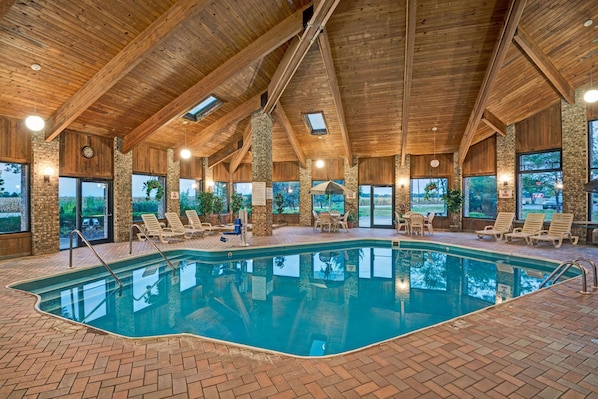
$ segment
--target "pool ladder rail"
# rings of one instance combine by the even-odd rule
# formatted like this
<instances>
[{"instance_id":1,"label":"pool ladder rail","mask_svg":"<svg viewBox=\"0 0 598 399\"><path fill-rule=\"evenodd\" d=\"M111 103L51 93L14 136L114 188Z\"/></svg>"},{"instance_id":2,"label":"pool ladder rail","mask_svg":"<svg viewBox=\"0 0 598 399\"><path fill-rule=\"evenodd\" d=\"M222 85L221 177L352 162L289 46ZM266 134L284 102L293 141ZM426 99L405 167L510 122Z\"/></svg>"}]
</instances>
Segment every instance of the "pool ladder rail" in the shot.
<instances>
[{"instance_id":1,"label":"pool ladder rail","mask_svg":"<svg viewBox=\"0 0 598 399\"><path fill-rule=\"evenodd\" d=\"M136 229L143 235L147 234L146 233L139 225L135 224L133 224L130 229L129 250L129 254L132 254L132 243L134 234L134 230ZM159 248L151 239L147 239L147 243L148 241L156 250L166 262L174 271L176 268L172 263Z\"/></svg>"},{"instance_id":2,"label":"pool ladder rail","mask_svg":"<svg viewBox=\"0 0 598 399\"><path fill-rule=\"evenodd\" d=\"M122 290L123 285L121 281L107 264L99 255L92 246L86 238L82 235L81 231L75 229L75 230L71 231L70 236L70 243L69 264L69 268L72 268L73 260L73 237L76 233L86 245L112 276L119 285Z\"/></svg>"},{"instance_id":3,"label":"pool ladder rail","mask_svg":"<svg viewBox=\"0 0 598 399\"><path fill-rule=\"evenodd\" d=\"M588 295L592 291L588 291L586 277L587 273L585 269L579 262L585 262L590 265L593 270L593 289L598 289L598 273L596 264L592 260L585 258L577 258L577 259L570 261L563 262L557 266L553 272L540 284L540 289L550 282L555 283L573 266L578 267L581 273L582 277L582 291L578 291L582 294Z\"/></svg>"}]
</instances>

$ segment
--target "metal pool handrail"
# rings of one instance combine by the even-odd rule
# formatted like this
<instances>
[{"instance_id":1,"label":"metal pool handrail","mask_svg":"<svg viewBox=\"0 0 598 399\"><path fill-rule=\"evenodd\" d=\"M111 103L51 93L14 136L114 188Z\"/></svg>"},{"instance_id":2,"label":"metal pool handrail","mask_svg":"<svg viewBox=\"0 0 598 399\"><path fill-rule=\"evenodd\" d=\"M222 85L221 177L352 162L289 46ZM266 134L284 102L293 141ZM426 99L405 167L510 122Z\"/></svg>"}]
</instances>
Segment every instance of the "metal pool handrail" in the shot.
<instances>
[{"instance_id":1,"label":"metal pool handrail","mask_svg":"<svg viewBox=\"0 0 598 399\"><path fill-rule=\"evenodd\" d=\"M567 261L558 265L556 269L541 283L539 288L543 288L548 282L552 280L554 284L562 275L568 271L571 266L576 266L580 269L582 276L582 291L579 292L586 295L591 293L587 290L586 273L585 268L575 261Z\"/></svg>"},{"instance_id":2,"label":"metal pool handrail","mask_svg":"<svg viewBox=\"0 0 598 399\"><path fill-rule=\"evenodd\" d=\"M167 263L173 270L176 269L174 265L171 262L159 248L157 245L146 236L147 241L152 245ZM130 229L129 251L129 254L132 254L132 250L133 230L136 228L141 234L145 235L145 233L139 225L135 224L133 224Z\"/></svg>"},{"instance_id":3,"label":"metal pool handrail","mask_svg":"<svg viewBox=\"0 0 598 399\"><path fill-rule=\"evenodd\" d=\"M591 260L587 258L580 257L573 261L578 263L578 262L582 261L587 263L592 267L593 271L593 284L592 288L597 289L598 287L598 271L596 263Z\"/></svg>"},{"instance_id":4,"label":"metal pool handrail","mask_svg":"<svg viewBox=\"0 0 598 399\"><path fill-rule=\"evenodd\" d=\"M73 237L76 233L86 245L93 253L106 269L113 277L122 289L123 284L120 280L107 264L99 255L91 245L88 240L84 237L80 231L75 229L75 230L71 231L70 236L70 243L69 264L69 268L72 268L72 262L73 258L72 254L73 246Z\"/></svg>"}]
</instances>

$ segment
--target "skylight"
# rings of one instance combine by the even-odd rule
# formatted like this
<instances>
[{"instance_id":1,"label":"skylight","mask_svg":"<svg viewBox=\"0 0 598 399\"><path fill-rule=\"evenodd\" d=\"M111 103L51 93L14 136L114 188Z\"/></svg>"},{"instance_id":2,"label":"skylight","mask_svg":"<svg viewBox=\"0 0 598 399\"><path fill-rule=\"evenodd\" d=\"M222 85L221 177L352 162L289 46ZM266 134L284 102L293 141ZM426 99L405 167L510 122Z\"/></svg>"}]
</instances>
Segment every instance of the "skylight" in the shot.
<instances>
[{"instance_id":1,"label":"skylight","mask_svg":"<svg viewBox=\"0 0 598 399\"><path fill-rule=\"evenodd\" d=\"M311 135L323 135L327 134L327 130L325 120L322 112L316 112L314 113L309 113L305 114L305 118L311 130Z\"/></svg>"},{"instance_id":2,"label":"skylight","mask_svg":"<svg viewBox=\"0 0 598 399\"><path fill-rule=\"evenodd\" d=\"M183 117L190 120L195 121L199 121L210 112L219 106L222 102L217 98L211 95L205 99L193 108L186 113Z\"/></svg>"}]
</instances>

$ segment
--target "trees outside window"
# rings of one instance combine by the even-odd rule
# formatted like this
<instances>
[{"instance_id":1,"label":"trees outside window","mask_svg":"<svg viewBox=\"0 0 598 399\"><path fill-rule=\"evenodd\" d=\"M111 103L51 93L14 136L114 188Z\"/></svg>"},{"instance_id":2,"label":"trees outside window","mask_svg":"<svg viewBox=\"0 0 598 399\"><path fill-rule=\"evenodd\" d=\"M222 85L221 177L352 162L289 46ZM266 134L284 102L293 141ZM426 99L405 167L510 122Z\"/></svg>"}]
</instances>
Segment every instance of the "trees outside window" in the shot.
<instances>
[{"instance_id":1,"label":"trees outside window","mask_svg":"<svg viewBox=\"0 0 598 399\"><path fill-rule=\"evenodd\" d=\"M179 185L180 195L180 216L186 216L185 210L196 210L198 203L198 193L200 190L200 182L196 180L190 179L180 179Z\"/></svg>"},{"instance_id":2,"label":"trees outside window","mask_svg":"<svg viewBox=\"0 0 598 399\"><path fill-rule=\"evenodd\" d=\"M463 181L464 195L463 216L473 218L485 218L494 219L497 214L497 189L496 176L484 176L464 177Z\"/></svg>"},{"instance_id":3,"label":"trees outside window","mask_svg":"<svg viewBox=\"0 0 598 399\"><path fill-rule=\"evenodd\" d=\"M326 211L337 211L342 214L344 213L345 203L345 199L343 194L323 194L321 195L312 195L312 209L317 212ZM312 187L322 183L327 182L324 180L316 180L312 182ZM344 185L344 180L332 180L335 182Z\"/></svg>"},{"instance_id":4,"label":"trees outside window","mask_svg":"<svg viewBox=\"0 0 598 399\"><path fill-rule=\"evenodd\" d=\"M299 214L300 210L299 203L300 186L298 181L290 181L286 182L272 182L273 192L273 196L275 200L273 208L273 213L278 214ZM276 203L276 198L280 199Z\"/></svg>"},{"instance_id":5,"label":"trees outside window","mask_svg":"<svg viewBox=\"0 0 598 399\"><path fill-rule=\"evenodd\" d=\"M132 201L133 221L140 221L142 214L154 213L159 218L164 218L165 206L165 199L164 190L166 186L166 180L164 176L154 176L138 174L132 174Z\"/></svg>"},{"instance_id":6,"label":"trees outside window","mask_svg":"<svg viewBox=\"0 0 598 399\"><path fill-rule=\"evenodd\" d=\"M517 158L517 168L518 186L517 195L518 219L525 219L528 213L545 213L545 220L551 220L553 214L562 212L562 184L561 151L557 151L551 151L523 154L519 154Z\"/></svg>"},{"instance_id":7,"label":"trees outside window","mask_svg":"<svg viewBox=\"0 0 598 399\"><path fill-rule=\"evenodd\" d=\"M7 233L21 232L29 230L29 198L28 194L29 180L29 167L27 164L11 163L4 163L0 162L0 234Z\"/></svg>"},{"instance_id":8,"label":"trees outside window","mask_svg":"<svg viewBox=\"0 0 598 399\"><path fill-rule=\"evenodd\" d=\"M433 211L438 216L447 216L447 211L445 203L442 199L442 196L446 194L448 185L448 178L417 178L415 179L411 179L410 196L410 211L425 214Z\"/></svg>"}]
</instances>

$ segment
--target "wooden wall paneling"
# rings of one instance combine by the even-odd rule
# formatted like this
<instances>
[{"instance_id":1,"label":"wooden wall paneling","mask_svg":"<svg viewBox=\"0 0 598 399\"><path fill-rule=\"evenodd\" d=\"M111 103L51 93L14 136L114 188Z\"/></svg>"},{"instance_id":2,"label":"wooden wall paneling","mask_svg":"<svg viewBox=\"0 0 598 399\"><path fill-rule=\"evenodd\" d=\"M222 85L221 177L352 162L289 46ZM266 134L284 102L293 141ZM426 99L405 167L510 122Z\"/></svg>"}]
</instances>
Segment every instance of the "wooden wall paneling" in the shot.
<instances>
[{"instance_id":1,"label":"wooden wall paneling","mask_svg":"<svg viewBox=\"0 0 598 399\"><path fill-rule=\"evenodd\" d=\"M516 137L516 152L531 152L562 148L562 135L561 112L560 101L546 109L520 122L516 123L515 127Z\"/></svg>"},{"instance_id":2,"label":"wooden wall paneling","mask_svg":"<svg viewBox=\"0 0 598 399\"><path fill-rule=\"evenodd\" d=\"M213 167L213 176L214 182L229 182L230 180L230 174L228 170L228 168L229 164L224 162L218 164Z\"/></svg>"},{"instance_id":3,"label":"wooden wall paneling","mask_svg":"<svg viewBox=\"0 0 598 399\"><path fill-rule=\"evenodd\" d=\"M387 184L394 185L394 157L381 157L379 158L359 158L358 177L359 184Z\"/></svg>"},{"instance_id":4,"label":"wooden wall paneling","mask_svg":"<svg viewBox=\"0 0 598 399\"><path fill-rule=\"evenodd\" d=\"M312 161L312 180L344 180L344 159L324 159L325 164L323 168L316 168L314 159Z\"/></svg>"},{"instance_id":5,"label":"wooden wall paneling","mask_svg":"<svg viewBox=\"0 0 598 399\"><path fill-rule=\"evenodd\" d=\"M180 159L180 178L198 180L203 180L203 158L199 157L192 157L188 160Z\"/></svg>"},{"instance_id":6,"label":"wooden wall paneling","mask_svg":"<svg viewBox=\"0 0 598 399\"><path fill-rule=\"evenodd\" d=\"M133 164L132 169L134 173L167 176L167 151L143 145L138 145L133 150Z\"/></svg>"},{"instance_id":7,"label":"wooden wall paneling","mask_svg":"<svg viewBox=\"0 0 598 399\"><path fill-rule=\"evenodd\" d=\"M24 232L20 233L13 233L0 235L0 259L11 258L23 256L28 256L32 254L32 249L31 244L32 234L29 232Z\"/></svg>"},{"instance_id":8,"label":"wooden wall paneling","mask_svg":"<svg viewBox=\"0 0 598 399\"><path fill-rule=\"evenodd\" d=\"M109 178L113 177L113 139L66 130L60 135L60 175L63 176ZM82 156L81 149L85 146L91 146L95 152L93 157L89 159Z\"/></svg>"},{"instance_id":9,"label":"wooden wall paneling","mask_svg":"<svg viewBox=\"0 0 598 399\"><path fill-rule=\"evenodd\" d=\"M7 162L30 163L31 161L31 139L30 134L22 122L16 119L4 117L0 117L0 160Z\"/></svg>"},{"instance_id":10,"label":"wooden wall paneling","mask_svg":"<svg viewBox=\"0 0 598 399\"><path fill-rule=\"evenodd\" d=\"M590 104L587 104L587 120L590 121L598 119L598 102Z\"/></svg>"},{"instance_id":11,"label":"wooden wall paneling","mask_svg":"<svg viewBox=\"0 0 598 399\"><path fill-rule=\"evenodd\" d=\"M298 162L294 162L277 162L273 163L273 175L272 180L276 182L295 181L299 181L299 166Z\"/></svg>"},{"instance_id":12,"label":"wooden wall paneling","mask_svg":"<svg viewBox=\"0 0 598 399\"><path fill-rule=\"evenodd\" d=\"M496 174L496 136L492 136L474 145L470 148L463 164L463 176L471 176L494 175Z\"/></svg>"},{"instance_id":13,"label":"wooden wall paneling","mask_svg":"<svg viewBox=\"0 0 598 399\"><path fill-rule=\"evenodd\" d=\"M237 168L237 169L233 175L232 180L234 182L252 182L252 164L248 163L241 163Z\"/></svg>"},{"instance_id":14,"label":"wooden wall paneling","mask_svg":"<svg viewBox=\"0 0 598 399\"><path fill-rule=\"evenodd\" d=\"M435 155L429 154L427 155L414 155L410 156L410 172L411 178L424 178L453 176L453 154L436 154L435 156L440 162L438 168L433 168L429 165L434 156Z\"/></svg>"}]
</instances>

